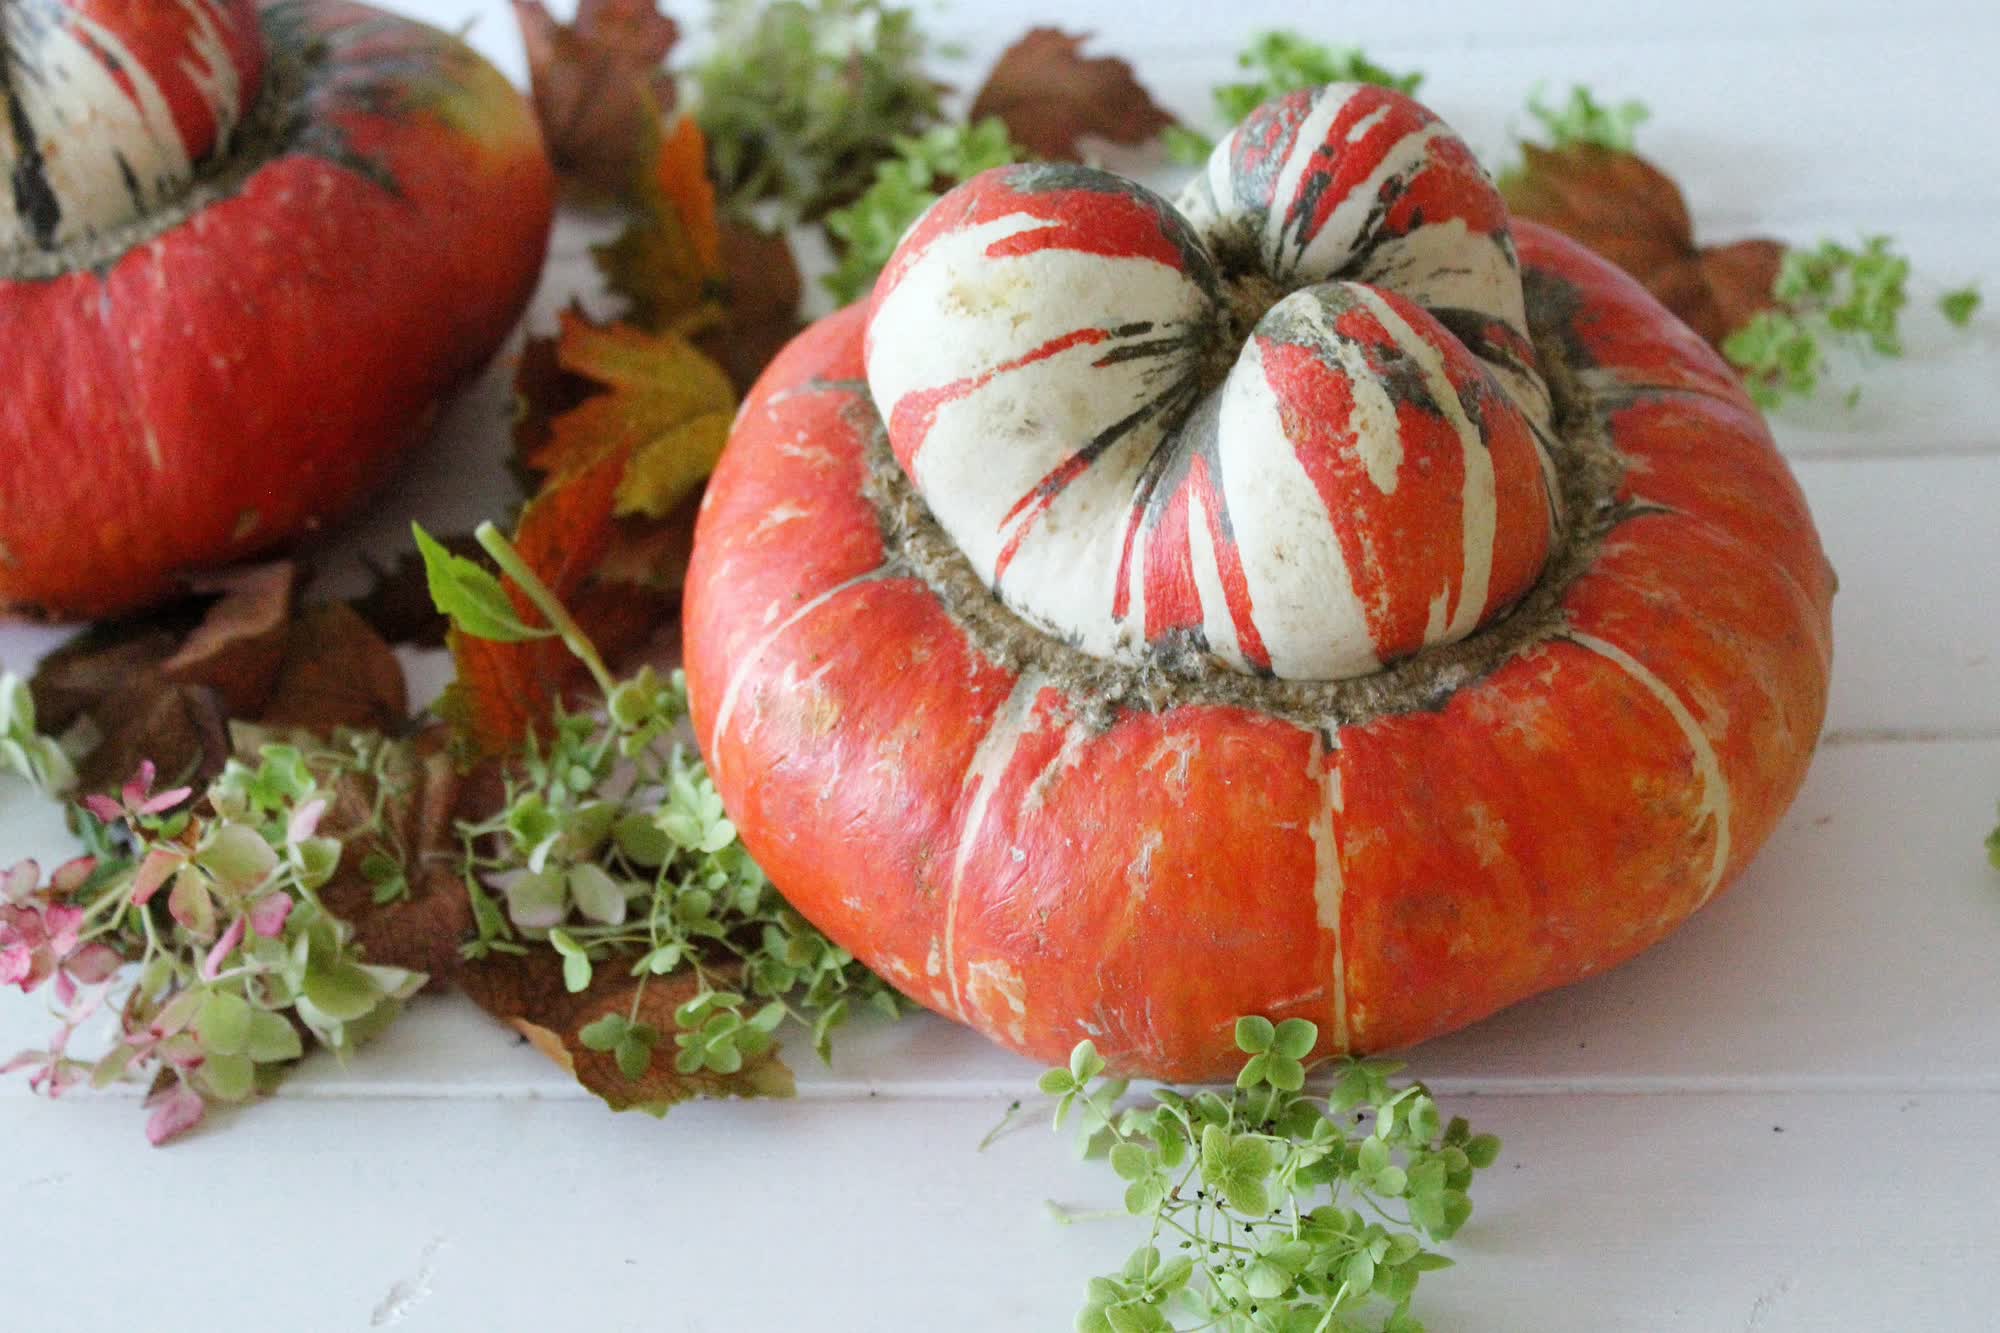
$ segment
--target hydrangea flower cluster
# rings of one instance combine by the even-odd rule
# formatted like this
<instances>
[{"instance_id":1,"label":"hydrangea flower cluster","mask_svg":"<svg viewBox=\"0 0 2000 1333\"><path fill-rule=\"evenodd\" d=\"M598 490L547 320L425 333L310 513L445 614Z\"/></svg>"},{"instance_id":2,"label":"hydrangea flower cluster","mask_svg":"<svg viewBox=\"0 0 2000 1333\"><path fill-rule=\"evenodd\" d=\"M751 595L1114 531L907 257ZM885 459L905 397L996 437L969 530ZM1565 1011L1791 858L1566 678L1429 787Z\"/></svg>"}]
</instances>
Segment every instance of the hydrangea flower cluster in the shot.
<instances>
[{"instance_id":1,"label":"hydrangea flower cluster","mask_svg":"<svg viewBox=\"0 0 2000 1333\"><path fill-rule=\"evenodd\" d=\"M234 759L199 797L190 786L155 792L156 772L146 763L117 796L87 796L73 814L89 853L45 875L35 861L22 862L0 876L0 982L30 993L50 987L58 1026L47 1048L15 1056L0 1072L29 1071L34 1089L57 1097L83 1082L100 1088L125 1077L151 1077L146 1135L160 1145L200 1124L210 1104L245 1102L303 1054L305 1036L343 1054L385 1024L425 976L359 961L350 928L327 911L317 895L341 865L342 842L319 831L337 778L366 764L366 750L268 744L253 763ZM117 1028L109 1050L89 1059L70 1053L78 1028L108 1009Z\"/></svg>"}]
</instances>

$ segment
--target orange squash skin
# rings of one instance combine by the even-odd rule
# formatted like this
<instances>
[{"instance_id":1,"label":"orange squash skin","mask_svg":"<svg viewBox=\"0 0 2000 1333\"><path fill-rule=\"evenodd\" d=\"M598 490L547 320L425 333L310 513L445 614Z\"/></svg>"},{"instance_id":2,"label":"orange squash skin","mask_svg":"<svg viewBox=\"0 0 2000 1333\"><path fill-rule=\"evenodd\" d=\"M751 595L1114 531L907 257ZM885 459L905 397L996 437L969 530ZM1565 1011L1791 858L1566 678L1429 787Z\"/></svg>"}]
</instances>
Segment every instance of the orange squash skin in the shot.
<instances>
[{"instance_id":1,"label":"orange squash skin","mask_svg":"<svg viewBox=\"0 0 2000 1333\"><path fill-rule=\"evenodd\" d=\"M811 327L772 365L751 395L703 505L686 604L687 669L696 733L747 847L804 915L915 999L1037 1059L1056 1062L1085 1037L1122 1073L1174 1079L1223 1078L1236 1066L1232 1024L1244 1012L1314 1020L1325 1052L1396 1048L1465 1025L1528 996L1613 966L1656 942L1741 873L1802 783L1826 707L1833 579L1798 487L1730 370L1630 278L1551 231L1515 224L1533 324L1564 344L1624 466L1621 519L1563 598L1559 632L1511 657L1438 707L1321 731L1244 708L1204 705L1121 712L1102 730L1077 718L1057 688L1033 688L981 656L927 585L892 560L864 486L864 443L877 423L862 382L863 307Z\"/></svg>"},{"instance_id":2,"label":"orange squash skin","mask_svg":"<svg viewBox=\"0 0 2000 1333\"><path fill-rule=\"evenodd\" d=\"M298 131L223 196L101 266L0 284L0 612L67 618L109 615L170 596L186 572L260 553L339 514L383 480L397 457L427 433L441 399L487 361L517 320L537 284L552 220L555 184L530 107L503 77L453 37L359 4L313 0L283 8L287 36L265 21L270 43L324 44L298 97Z\"/></svg>"}]
</instances>

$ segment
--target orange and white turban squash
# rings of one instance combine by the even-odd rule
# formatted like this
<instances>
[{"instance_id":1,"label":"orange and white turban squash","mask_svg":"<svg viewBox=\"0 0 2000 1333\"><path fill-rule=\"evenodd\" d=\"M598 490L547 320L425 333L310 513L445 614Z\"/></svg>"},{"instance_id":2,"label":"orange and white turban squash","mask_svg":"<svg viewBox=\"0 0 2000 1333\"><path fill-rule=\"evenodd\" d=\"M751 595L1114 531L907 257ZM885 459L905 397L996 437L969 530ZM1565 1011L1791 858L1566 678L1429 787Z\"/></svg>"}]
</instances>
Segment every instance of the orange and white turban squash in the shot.
<instances>
[{"instance_id":1,"label":"orange and white turban squash","mask_svg":"<svg viewBox=\"0 0 2000 1333\"><path fill-rule=\"evenodd\" d=\"M490 356L519 315L540 273L553 207L553 179L530 108L500 74L448 34L339 0L0 0L0 486L0 610L74 616L112 613L171 593L183 572L261 551L347 507L424 431L440 397Z\"/></svg>"},{"instance_id":2,"label":"orange and white turban squash","mask_svg":"<svg viewBox=\"0 0 2000 1333\"><path fill-rule=\"evenodd\" d=\"M1399 1047L1617 963L1657 941L1742 871L1801 783L1822 719L1830 661L1831 574L1799 490L1733 375L1700 340L1613 266L1545 229L1514 223L1464 143L1417 102L1373 86L1335 86L1273 100L1229 135L1177 204L1088 167L1025 164L979 175L949 193L910 230L867 303L823 320L790 345L750 396L704 504L686 607L688 670L699 740L748 847L800 911L917 1000L1045 1061L1087 1036L1121 1072L1182 1079L1226 1074L1237 1014L1313 1019L1327 1052Z\"/></svg>"}]
</instances>

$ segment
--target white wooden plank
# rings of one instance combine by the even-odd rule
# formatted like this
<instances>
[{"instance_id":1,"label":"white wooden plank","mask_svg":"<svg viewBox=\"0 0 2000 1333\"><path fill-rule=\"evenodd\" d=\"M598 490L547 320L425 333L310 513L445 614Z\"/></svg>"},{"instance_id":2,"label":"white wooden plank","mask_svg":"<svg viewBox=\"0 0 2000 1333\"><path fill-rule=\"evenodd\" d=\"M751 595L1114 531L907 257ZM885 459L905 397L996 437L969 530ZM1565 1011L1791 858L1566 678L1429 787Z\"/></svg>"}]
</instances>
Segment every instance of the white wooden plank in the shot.
<instances>
[{"instance_id":1,"label":"white wooden plank","mask_svg":"<svg viewBox=\"0 0 2000 1333\"><path fill-rule=\"evenodd\" d=\"M1993 611L1993 571L2000 568L2000 455L1903 463L1884 461L1799 461L1795 467L1842 585L1834 600L1835 658L1828 727L1835 734L1991 734L2000 729L2000 616Z\"/></svg>"},{"instance_id":2,"label":"white wooden plank","mask_svg":"<svg viewBox=\"0 0 2000 1333\"><path fill-rule=\"evenodd\" d=\"M0 1102L0 1191L22 1224L9 1229L7 1310L10 1327L124 1328L142 1307L151 1327L441 1330L558 1328L709 1333L807 1327L831 1333L942 1329L1019 1333L1068 1327L1089 1274L1113 1270L1144 1234L1123 1219L1056 1225L1042 1206L1117 1207L1118 1184L1104 1165L1075 1163L1066 1142L1028 1125L974 1151L1004 1104L990 1100L931 1103L709 1105L678 1112L664 1123L559 1103L306 1105L260 1110L163 1152L146 1148L129 1107ZM1426 1279L1421 1310L1436 1333L1602 1333L1606 1330L1981 1329L2000 1298L2000 1267L1991 1263L1993 1165L1982 1153L2000 1098L1984 1095L1777 1095L1753 1096L1448 1098L1507 1143L1501 1162L1478 1183L1475 1219L1451 1249L1460 1267Z\"/></svg>"}]
</instances>

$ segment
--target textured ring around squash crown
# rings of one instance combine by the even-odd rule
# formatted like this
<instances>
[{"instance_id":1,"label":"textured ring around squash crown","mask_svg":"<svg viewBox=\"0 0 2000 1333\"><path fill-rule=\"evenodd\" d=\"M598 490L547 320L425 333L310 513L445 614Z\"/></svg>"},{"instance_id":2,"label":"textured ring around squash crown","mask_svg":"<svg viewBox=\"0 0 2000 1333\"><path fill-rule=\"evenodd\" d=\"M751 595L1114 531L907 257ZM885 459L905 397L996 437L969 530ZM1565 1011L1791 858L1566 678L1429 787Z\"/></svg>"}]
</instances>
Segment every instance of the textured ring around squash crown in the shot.
<instances>
[{"instance_id":1,"label":"textured ring around squash crown","mask_svg":"<svg viewBox=\"0 0 2000 1333\"><path fill-rule=\"evenodd\" d=\"M1312 681L1360 676L1433 645L1457 642L1505 613L1540 577L1561 521L1548 392L1537 370L1504 206L1468 148L1423 106L1382 87L1337 84L1268 102L1223 141L1176 207L1142 187L1092 168L1034 164L988 171L949 192L909 231L876 288L866 338L867 382L899 463L980 578L1019 616L1086 653L1134 665L1193 657L1236 672Z\"/></svg>"}]
</instances>

